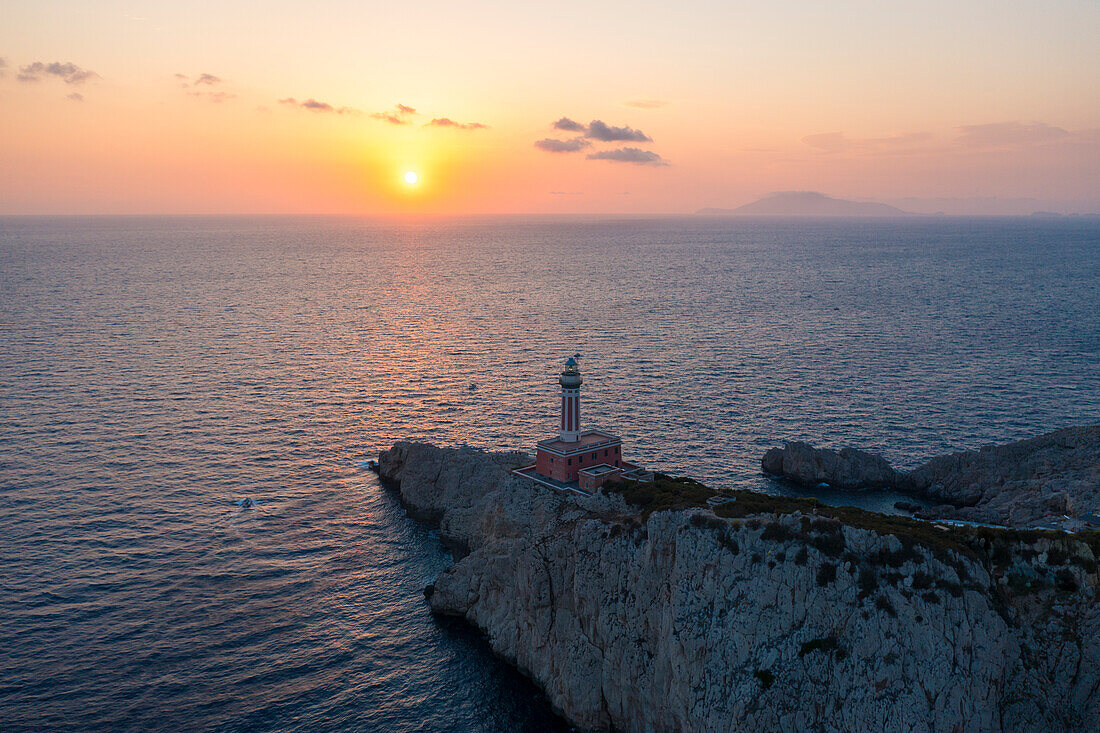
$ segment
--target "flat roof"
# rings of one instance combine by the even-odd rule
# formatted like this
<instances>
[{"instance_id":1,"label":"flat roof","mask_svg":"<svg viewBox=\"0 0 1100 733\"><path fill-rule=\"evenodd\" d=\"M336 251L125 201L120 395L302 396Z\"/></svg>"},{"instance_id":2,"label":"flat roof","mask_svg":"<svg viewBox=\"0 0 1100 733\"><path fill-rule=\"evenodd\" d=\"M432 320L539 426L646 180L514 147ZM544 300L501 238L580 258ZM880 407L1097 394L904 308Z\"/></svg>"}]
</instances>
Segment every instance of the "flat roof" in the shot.
<instances>
[{"instance_id":1,"label":"flat roof","mask_svg":"<svg viewBox=\"0 0 1100 733\"><path fill-rule=\"evenodd\" d=\"M566 442L557 437L537 442L537 446L559 453L566 454L584 451L593 448L621 444L621 439L617 436L598 430L591 430L581 434L577 442Z\"/></svg>"},{"instance_id":2,"label":"flat roof","mask_svg":"<svg viewBox=\"0 0 1100 733\"><path fill-rule=\"evenodd\" d=\"M585 468L579 470L579 473L596 476L602 475L611 472L621 470L606 463Z\"/></svg>"}]
</instances>

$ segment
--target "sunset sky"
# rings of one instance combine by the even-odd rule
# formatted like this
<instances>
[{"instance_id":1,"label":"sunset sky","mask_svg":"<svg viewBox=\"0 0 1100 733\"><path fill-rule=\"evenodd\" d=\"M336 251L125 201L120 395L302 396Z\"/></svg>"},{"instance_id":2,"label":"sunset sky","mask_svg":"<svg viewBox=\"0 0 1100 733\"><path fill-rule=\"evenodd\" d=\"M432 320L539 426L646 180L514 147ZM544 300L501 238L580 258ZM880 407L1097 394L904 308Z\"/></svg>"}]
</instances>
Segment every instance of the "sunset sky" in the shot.
<instances>
[{"instance_id":1,"label":"sunset sky","mask_svg":"<svg viewBox=\"0 0 1100 733\"><path fill-rule=\"evenodd\" d=\"M989 199L1027 199L1052 210L1100 212L1100 7L1096 0L894 2L890 0L732 2L716 0L524 3L495 0L382 2L327 0L98 2L2 0L0 9L0 213L298 213L378 215L532 213L688 213L700 207L734 207L776 190L815 190L842 197L889 201L916 210L967 210L1010 205Z\"/></svg>"}]
</instances>

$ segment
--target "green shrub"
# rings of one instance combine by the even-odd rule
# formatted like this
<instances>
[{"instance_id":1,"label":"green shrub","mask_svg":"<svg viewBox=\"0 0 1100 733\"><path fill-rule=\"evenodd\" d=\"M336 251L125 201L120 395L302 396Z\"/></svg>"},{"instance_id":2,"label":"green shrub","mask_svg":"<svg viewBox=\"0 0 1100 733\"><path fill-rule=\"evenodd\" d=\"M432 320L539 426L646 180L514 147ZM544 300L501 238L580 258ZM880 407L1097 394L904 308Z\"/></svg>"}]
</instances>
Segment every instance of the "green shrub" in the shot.
<instances>
[{"instance_id":1,"label":"green shrub","mask_svg":"<svg viewBox=\"0 0 1100 733\"><path fill-rule=\"evenodd\" d=\"M946 591L953 597L958 598L962 596L962 588L960 584L940 579L936 581L936 587Z\"/></svg>"},{"instance_id":2,"label":"green shrub","mask_svg":"<svg viewBox=\"0 0 1100 733\"><path fill-rule=\"evenodd\" d=\"M826 562L821 565L817 574L817 584L822 587L826 586L835 581L837 574L837 567L835 564Z\"/></svg>"},{"instance_id":3,"label":"green shrub","mask_svg":"<svg viewBox=\"0 0 1100 733\"><path fill-rule=\"evenodd\" d=\"M1061 548L1057 546L1052 546L1047 552L1047 564L1053 566L1060 566L1065 564L1068 558L1067 553Z\"/></svg>"},{"instance_id":4,"label":"green shrub","mask_svg":"<svg viewBox=\"0 0 1100 733\"><path fill-rule=\"evenodd\" d=\"M924 571L917 571L912 577L912 588L916 590L924 590L929 588L932 586L933 580L932 576L928 573Z\"/></svg>"},{"instance_id":5,"label":"green shrub","mask_svg":"<svg viewBox=\"0 0 1100 733\"><path fill-rule=\"evenodd\" d=\"M857 584L860 590L859 594L859 598L864 598L870 595L878 589L878 577L876 571L869 567L863 567L860 571L857 580Z\"/></svg>"},{"instance_id":6,"label":"green shrub","mask_svg":"<svg viewBox=\"0 0 1100 733\"><path fill-rule=\"evenodd\" d=\"M1076 555L1070 558L1070 562L1082 568L1086 573L1095 574L1098 568L1096 561Z\"/></svg>"},{"instance_id":7,"label":"green shrub","mask_svg":"<svg viewBox=\"0 0 1100 733\"><path fill-rule=\"evenodd\" d=\"M759 680L764 690L766 690L770 688L774 682L775 678L773 673L768 670L759 670L759 669L754 672L754 676Z\"/></svg>"},{"instance_id":8,"label":"green shrub","mask_svg":"<svg viewBox=\"0 0 1100 733\"><path fill-rule=\"evenodd\" d=\"M1078 589L1078 585L1076 579L1071 571L1067 568L1063 568L1055 574L1055 585L1058 590L1065 592L1074 592Z\"/></svg>"},{"instance_id":9,"label":"green shrub","mask_svg":"<svg viewBox=\"0 0 1100 733\"><path fill-rule=\"evenodd\" d=\"M886 612L892 617L896 617L897 613L893 605L887 597L887 596L880 594L876 599L875 604L877 608Z\"/></svg>"},{"instance_id":10,"label":"green shrub","mask_svg":"<svg viewBox=\"0 0 1100 733\"><path fill-rule=\"evenodd\" d=\"M726 547L731 553L735 555L739 554L739 546L735 539L733 538L731 533L727 531L719 532L718 539L719 543Z\"/></svg>"},{"instance_id":11,"label":"green shrub","mask_svg":"<svg viewBox=\"0 0 1100 733\"><path fill-rule=\"evenodd\" d=\"M794 532L783 523L778 521L773 521L766 525L761 535L761 539L766 540L787 541L792 539L796 536Z\"/></svg>"},{"instance_id":12,"label":"green shrub","mask_svg":"<svg viewBox=\"0 0 1100 733\"><path fill-rule=\"evenodd\" d=\"M800 658L812 652L819 651L829 653L838 651L840 648L838 638L834 635L811 640L803 643L799 652Z\"/></svg>"},{"instance_id":13,"label":"green shrub","mask_svg":"<svg viewBox=\"0 0 1100 733\"><path fill-rule=\"evenodd\" d=\"M645 517L655 511L676 510L706 506L706 500L718 493L691 479L673 479L659 475L653 482L615 481L604 484L603 489L607 492L621 494L627 503L640 509Z\"/></svg>"},{"instance_id":14,"label":"green shrub","mask_svg":"<svg viewBox=\"0 0 1100 733\"><path fill-rule=\"evenodd\" d=\"M842 554L845 548L845 540L843 534L836 533L817 535L809 540L809 544L823 554L830 557L836 557Z\"/></svg>"}]
</instances>

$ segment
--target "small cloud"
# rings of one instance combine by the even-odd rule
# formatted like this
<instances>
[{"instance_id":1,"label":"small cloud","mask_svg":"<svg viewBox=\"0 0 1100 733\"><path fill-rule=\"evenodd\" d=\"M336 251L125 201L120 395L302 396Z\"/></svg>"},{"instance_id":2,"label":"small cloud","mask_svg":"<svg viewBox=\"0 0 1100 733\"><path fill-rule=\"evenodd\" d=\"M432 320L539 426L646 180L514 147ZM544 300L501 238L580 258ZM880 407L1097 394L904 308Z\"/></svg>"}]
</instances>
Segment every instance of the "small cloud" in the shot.
<instances>
[{"instance_id":1,"label":"small cloud","mask_svg":"<svg viewBox=\"0 0 1100 733\"><path fill-rule=\"evenodd\" d=\"M586 136L603 142L620 141L651 142L650 138L641 131L626 126L620 127L610 126L599 120L594 120L589 124Z\"/></svg>"},{"instance_id":2,"label":"small cloud","mask_svg":"<svg viewBox=\"0 0 1100 733\"><path fill-rule=\"evenodd\" d=\"M665 166L670 164L655 153L631 147L625 147L620 149L596 152L586 155L588 159L631 163L636 165Z\"/></svg>"},{"instance_id":3,"label":"small cloud","mask_svg":"<svg viewBox=\"0 0 1100 733\"><path fill-rule=\"evenodd\" d=\"M1065 129L1044 123L1023 124L1018 121L977 125L965 125L958 128L960 134L956 141L960 145L973 148L984 147L1007 147L1045 143L1069 137L1071 133Z\"/></svg>"},{"instance_id":4,"label":"small cloud","mask_svg":"<svg viewBox=\"0 0 1100 733\"><path fill-rule=\"evenodd\" d=\"M650 99L642 99L638 100L633 100L622 103L627 107L642 109L655 109L667 106L667 102L662 100Z\"/></svg>"},{"instance_id":5,"label":"small cloud","mask_svg":"<svg viewBox=\"0 0 1100 733\"><path fill-rule=\"evenodd\" d=\"M587 127L566 117L562 117L552 125L554 129L572 132L585 132Z\"/></svg>"},{"instance_id":6,"label":"small cloud","mask_svg":"<svg viewBox=\"0 0 1100 733\"><path fill-rule=\"evenodd\" d=\"M840 132L811 134L802 138L802 142L814 148L829 153L853 152L876 153L903 153L926 149L925 143L932 139L932 135L926 132L907 133L875 138L849 138Z\"/></svg>"},{"instance_id":7,"label":"small cloud","mask_svg":"<svg viewBox=\"0 0 1100 733\"><path fill-rule=\"evenodd\" d=\"M410 124L409 117L417 114L416 108L402 104L396 104L393 110L389 111L373 113L371 117L377 119L396 125Z\"/></svg>"},{"instance_id":8,"label":"small cloud","mask_svg":"<svg viewBox=\"0 0 1100 733\"><path fill-rule=\"evenodd\" d=\"M576 152L584 149L590 147L591 143L582 137L578 137L570 140L562 140L547 138L534 142L535 147L547 152L556 153L561 153Z\"/></svg>"},{"instance_id":9,"label":"small cloud","mask_svg":"<svg viewBox=\"0 0 1100 733\"><path fill-rule=\"evenodd\" d=\"M99 78L98 74L93 71L82 68L70 62L52 62L47 64L42 62L35 62L20 68L17 79L22 82L37 82L48 76L56 76L68 84L78 85L95 78Z\"/></svg>"},{"instance_id":10,"label":"small cloud","mask_svg":"<svg viewBox=\"0 0 1100 733\"><path fill-rule=\"evenodd\" d=\"M844 137L843 133L836 132L834 133L823 133L808 135L802 138L802 142L814 148L828 152L840 152L846 149L848 145L848 141Z\"/></svg>"},{"instance_id":11,"label":"small cloud","mask_svg":"<svg viewBox=\"0 0 1100 733\"><path fill-rule=\"evenodd\" d=\"M83 95L79 93L74 92L66 96L66 98L72 101L79 102L83 102L85 99Z\"/></svg>"},{"instance_id":12,"label":"small cloud","mask_svg":"<svg viewBox=\"0 0 1100 733\"><path fill-rule=\"evenodd\" d=\"M0 56L0 78L4 77L6 74L5 70L8 66L6 59Z\"/></svg>"},{"instance_id":13,"label":"small cloud","mask_svg":"<svg viewBox=\"0 0 1100 733\"><path fill-rule=\"evenodd\" d=\"M387 122L391 124L400 125L408 124L409 121L401 117L391 113L373 113L370 117Z\"/></svg>"},{"instance_id":14,"label":"small cloud","mask_svg":"<svg viewBox=\"0 0 1100 733\"><path fill-rule=\"evenodd\" d=\"M475 122L473 123L460 123L446 117L434 118L424 126L439 127L448 127L458 129L467 130L486 129L488 126L484 124Z\"/></svg>"},{"instance_id":15,"label":"small cloud","mask_svg":"<svg viewBox=\"0 0 1100 733\"><path fill-rule=\"evenodd\" d=\"M223 83L222 79L214 75L207 73L202 73L194 82L195 86L205 85L212 86Z\"/></svg>"},{"instance_id":16,"label":"small cloud","mask_svg":"<svg viewBox=\"0 0 1100 733\"><path fill-rule=\"evenodd\" d=\"M208 92L200 91L190 91L188 94L195 97L202 98L215 103L220 103L227 100L235 98L238 95L223 91L212 91Z\"/></svg>"},{"instance_id":17,"label":"small cloud","mask_svg":"<svg viewBox=\"0 0 1100 733\"><path fill-rule=\"evenodd\" d=\"M358 110L346 107L335 107L328 103L311 98L303 101L299 101L291 96L287 98L279 99L278 103L311 111L321 113L350 114L357 114Z\"/></svg>"},{"instance_id":18,"label":"small cloud","mask_svg":"<svg viewBox=\"0 0 1100 733\"><path fill-rule=\"evenodd\" d=\"M176 73L172 76L178 80L186 82L190 79L187 75L180 73Z\"/></svg>"}]
</instances>

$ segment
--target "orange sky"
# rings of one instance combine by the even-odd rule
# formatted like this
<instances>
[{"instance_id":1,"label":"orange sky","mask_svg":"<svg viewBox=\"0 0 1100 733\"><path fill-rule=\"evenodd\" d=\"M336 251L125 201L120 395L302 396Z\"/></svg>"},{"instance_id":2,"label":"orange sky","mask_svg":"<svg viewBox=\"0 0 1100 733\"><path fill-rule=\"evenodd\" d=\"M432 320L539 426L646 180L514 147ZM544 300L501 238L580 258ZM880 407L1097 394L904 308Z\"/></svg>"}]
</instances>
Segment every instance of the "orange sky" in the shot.
<instances>
[{"instance_id":1,"label":"orange sky","mask_svg":"<svg viewBox=\"0 0 1100 733\"><path fill-rule=\"evenodd\" d=\"M912 199L1034 198L1036 207L1100 212L1100 3L1078 0L956 2L680 2L518 4L493 1L382 3L323 0L312 2L16 2L0 1L0 213L331 213L367 215L529 213L686 213L705 206L735 207L774 190L816 190L843 197L909 201L910 208L951 209L951 202L921 203ZM420 173L416 187L401 181L407 169Z\"/></svg>"}]
</instances>

